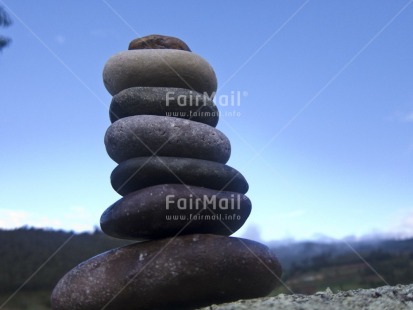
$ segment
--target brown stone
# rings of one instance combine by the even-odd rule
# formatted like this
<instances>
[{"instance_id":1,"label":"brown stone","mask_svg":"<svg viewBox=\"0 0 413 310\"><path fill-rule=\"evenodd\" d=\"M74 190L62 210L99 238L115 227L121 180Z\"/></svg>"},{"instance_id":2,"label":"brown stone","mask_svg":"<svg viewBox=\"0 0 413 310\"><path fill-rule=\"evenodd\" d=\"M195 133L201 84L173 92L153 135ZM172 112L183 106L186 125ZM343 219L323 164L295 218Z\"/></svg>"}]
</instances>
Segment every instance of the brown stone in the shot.
<instances>
[{"instance_id":1,"label":"brown stone","mask_svg":"<svg viewBox=\"0 0 413 310\"><path fill-rule=\"evenodd\" d=\"M84 262L73 269L60 280L51 295L52 310L104 310L188 309L244 299L266 296L277 286L282 273L280 265L277 259L267 246L251 240L221 236L196 234L138 243L108 251Z\"/></svg>"},{"instance_id":2,"label":"brown stone","mask_svg":"<svg viewBox=\"0 0 413 310\"><path fill-rule=\"evenodd\" d=\"M143 37L135 39L130 42L128 50L141 49L174 49L187 51L191 51L187 44L181 40L175 37L153 34L155 35L150 35Z\"/></svg>"}]
</instances>

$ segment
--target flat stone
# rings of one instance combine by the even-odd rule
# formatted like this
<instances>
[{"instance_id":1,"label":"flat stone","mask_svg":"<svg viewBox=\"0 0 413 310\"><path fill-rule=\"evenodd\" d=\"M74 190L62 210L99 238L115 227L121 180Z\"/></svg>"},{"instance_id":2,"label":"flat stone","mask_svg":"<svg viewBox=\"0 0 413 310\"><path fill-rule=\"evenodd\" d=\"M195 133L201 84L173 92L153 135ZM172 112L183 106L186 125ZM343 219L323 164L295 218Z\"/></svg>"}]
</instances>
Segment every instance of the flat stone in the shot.
<instances>
[{"instance_id":1,"label":"flat stone","mask_svg":"<svg viewBox=\"0 0 413 310\"><path fill-rule=\"evenodd\" d=\"M104 141L108 155L116 162L119 163L131 158L149 156L155 155L159 156L182 157L202 159L224 163L226 163L230 157L231 147L229 140L222 132L208 125L188 120L173 117L146 115L139 115L122 118L111 125L106 132Z\"/></svg>"},{"instance_id":2,"label":"flat stone","mask_svg":"<svg viewBox=\"0 0 413 310\"><path fill-rule=\"evenodd\" d=\"M126 195L108 208L101 216L100 223L103 232L114 237L128 239L153 239L173 236L178 234L209 233L221 235L231 235L245 223L251 211L251 203L247 196L235 192L219 191L200 187L188 186L180 184L163 184L142 189Z\"/></svg>"},{"instance_id":3,"label":"flat stone","mask_svg":"<svg viewBox=\"0 0 413 310\"><path fill-rule=\"evenodd\" d=\"M218 124L219 115L217 107L209 97L191 90L180 88L154 87L133 87L124 90L115 95L112 100L110 107L110 119L112 123L121 118L136 115L150 115L169 116L187 119L207 124L214 127Z\"/></svg>"},{"instance_id":4,"label":"flat stone","mask_svg":"<svg viewBox=\"0 0 413 310\"><path fill-rule=\"evenodd\" d=\"M217 190L237 192L244 194L248 191L248 183L241 173L229 166L220 163L204 160L190 158L176 157L162 157L153 156L149 157L140 157L134 158L121 162L113 171L111 175L111 182L113 189L123 196L135 191L143 188L160 184L183 184L204 187Z\"/></svg>"},{"instance_id":5,"label":"flat stone","mask_svg":"<svg viewBox=\"0 0 413 310\"><path fill-rule=\"evenodd\" d=\"M181 40L175 37L161 35L153 34L155 35L150 35L132 40L129 45L129 50L140 49L175 49L180 50L191 51L187 44Z\"/></svg>"},{"instance_id":6,"label":"flat stone","mask_svg":"<svg viewBox=\"0 0 413 310\"><path fill-rule=\"evenodd\" d=\"M215 73L209 63L200 56L194 53L180 50L164 49L145 49L143 50L130 50L121 52L111 57L105 65L103 72L103 80L106 88L111 95L114 95L125 89L138 86L157 87L168 87L185 88L193 90L203 94L205 93L213 97L217 87L217 81Z\"/></svg>"},{"instance_id":7,"label":"flat stone","mask_svg":"<svg viewBox=\"0 0 413 310\"><path fill-rule=\"evenodd\" d=\"M189 309L221 303L264 296L271 292L278 284L282 272L278 260L265 245L246 239L208 235L189 235L178 237L132 244L128 246L111 250L88 260L80 264L65 275L59 282L52 293L51 302L53 310L104 310Z\"/></svg>"}]
</instances>

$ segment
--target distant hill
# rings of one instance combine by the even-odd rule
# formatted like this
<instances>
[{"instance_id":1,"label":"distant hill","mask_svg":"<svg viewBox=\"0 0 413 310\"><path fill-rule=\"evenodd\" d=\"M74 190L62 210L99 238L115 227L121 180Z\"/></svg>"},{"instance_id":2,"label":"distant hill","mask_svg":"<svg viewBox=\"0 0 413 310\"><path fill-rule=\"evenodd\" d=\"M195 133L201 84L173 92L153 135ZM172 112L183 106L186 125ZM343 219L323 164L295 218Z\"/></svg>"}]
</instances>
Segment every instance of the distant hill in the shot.
<instances>
[{"instance_id":1,"label":"distant hill","mask_svg":"<svg viewBox=\"0 0 413 310\"><path fill-rule=\"evenodd\" d=\"M412 239L396 240L377 240L345 242L341 241L331 242L313 242L309 241L301 242L294 242L283 244L279 244L275 242L267 244L274 252L282 263L284 269L288 270L294 265L302 265L311 264L312 261L320 257L324 257L328 256L332 259L336 259L339 257L354 254L354 259L360 259L355 252L362 254L367 254L378 251L391 254L413 253L413 237Z\"/></svg>"},{"instance_id":2,"label":"distant hill","mask_svg":"<svg viewBox=\"0 0 413 310\"><path fill-rule=\"evenodd\" d=\"M283 281L295 293L311 294L329 287L334 291L361 288L372 288L385 285L408 284L413 283L413 238L403 240L375 240L355 242L330 242L326 243L308 242L302 242L279 245L275 244L269 245L279 259L284 270ZM282 287L277 292L290 293L289 289Z\"/></svg>"},{"instance_id":3,"label":"distant hill","mask_svg":"<svg viewBox=\"0 0 413 310\"><path fill-rule=\"evenodd\" d=\"M33 277L24 287L25 290L50 290L65 273L83 261L98 254L113 248L125 245L132 242L128 241L111 238L98 231L91 233L74 234L73 232L57 231L37 229L24 228L13 230L0 230L0 292L13 292L32 275ZM44 264L44 265L39 271L38 269Z\"/></svg>"},{"instance_id":4,"label":"distant hill","mask_svg":"<svg viewBox=\"0 0 413 310\"><path fill-rule=\"evenodd\" d=\"M284 270L283 280L291 291L295 293L305 293L310 294L330 287L333 291L360 288L370 288L388 284L392 285L413 283L413 239L406 240L380 240L348 243L340 242L319 243L315 242L303 242L284 244L274 244L269 245L281 262ZM50 309L49 298L51 291L61 277L71 269L83 261L110 249L132 243L130 241L110 238L98 230L92 233L75 234L71 232L25 228L13 230L0 230L0 306L18 289L22 286L20 293L13 297L2 310L21 309L34 309L33 304L41 305L35 309ZM291 292L285 287L281 286L274 294L282 292L287 293Z\"/></svg>"}]
</instances>

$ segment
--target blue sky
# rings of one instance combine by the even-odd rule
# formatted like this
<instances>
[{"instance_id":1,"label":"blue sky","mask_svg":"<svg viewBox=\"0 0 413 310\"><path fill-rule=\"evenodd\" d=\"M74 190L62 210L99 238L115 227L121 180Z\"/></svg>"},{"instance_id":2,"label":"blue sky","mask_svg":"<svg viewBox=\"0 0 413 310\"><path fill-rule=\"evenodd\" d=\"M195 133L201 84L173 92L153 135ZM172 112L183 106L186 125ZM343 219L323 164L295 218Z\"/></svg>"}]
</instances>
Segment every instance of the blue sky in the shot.
<instances>
[{"instance_id":1,"label":"blue sky","mask_svg":"<svg viewBox=\"0 0 413 310\"><path fill-rule=\"evenodd\" d=\"M0 141L1 145L0 208L0 227L11 228L23 225L69 229L79 231L91 229L98 224L101 213L120 197L110 186L109 175L116 165L105 152L103 137L109 123L108 111L111 97L104 87L102 79L103 66L110 56L127 48L133 38L156 33L179 37L214 67L218 80L218 99L239 91L241 95L240 105L218 107L222 114L218 127L232 142L232 155L228 164L242 172L250 184L249 196L254 207L247 224L235 235L264 240L283 239L315 239L325 236L336 238L387 235L407 237L413 235L413 45L411 35L413 24L413 5L407 0L383 1L223 1L40 1L0 0L15 22L10 28L0 28L1 34L12 37L13 43L0 54Z\"/></svg>"}]
</instances>

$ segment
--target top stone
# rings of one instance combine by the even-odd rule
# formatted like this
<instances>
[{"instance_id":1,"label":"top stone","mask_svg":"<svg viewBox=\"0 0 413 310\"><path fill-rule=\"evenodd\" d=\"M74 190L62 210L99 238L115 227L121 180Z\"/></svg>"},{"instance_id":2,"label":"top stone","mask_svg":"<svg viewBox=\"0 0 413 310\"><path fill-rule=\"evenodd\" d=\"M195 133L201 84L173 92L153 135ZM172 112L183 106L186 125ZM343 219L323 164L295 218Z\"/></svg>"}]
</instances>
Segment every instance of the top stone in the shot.
<instances>
[{"instance_id":1,"label":"top stone","mask_svg":"<svg viewBox=\"0 0 413 310\"><path fill-rule=\"evenodd\" d=\"M150 35L132 40L129 45L129 50L140 49L174 49L187 51L191 51L187 44L181 40L175 37L153 34L155 35Z\"/></svg>"}]
</instances>

